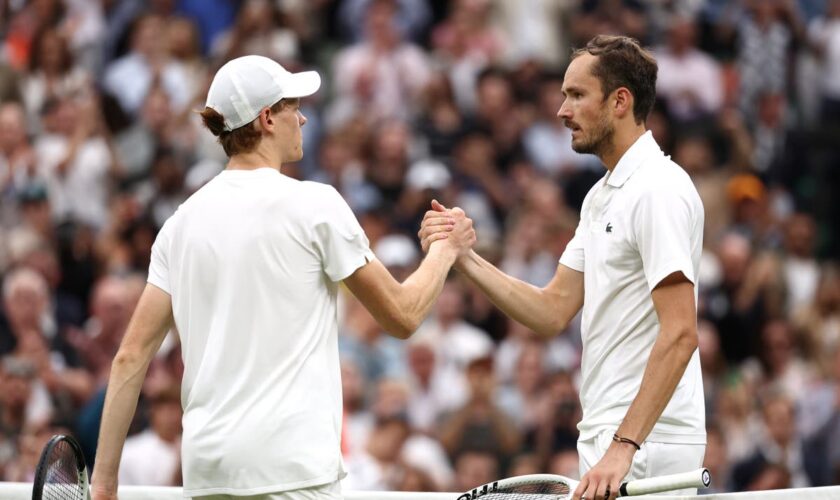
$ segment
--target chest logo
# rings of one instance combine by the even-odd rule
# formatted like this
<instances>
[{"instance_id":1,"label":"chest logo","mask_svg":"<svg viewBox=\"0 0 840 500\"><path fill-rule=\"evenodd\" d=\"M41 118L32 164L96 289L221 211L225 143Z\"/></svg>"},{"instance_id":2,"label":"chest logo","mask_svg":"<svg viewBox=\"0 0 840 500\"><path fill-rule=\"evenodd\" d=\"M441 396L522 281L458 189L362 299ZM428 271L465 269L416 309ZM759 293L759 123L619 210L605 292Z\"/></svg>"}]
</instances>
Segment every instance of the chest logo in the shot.
<instances>
[{"instance_id":1,"label":"chest logo","mask_svg":"<svg viewBox=\"0 0 840 500\"><path fill-rule=\"evenodd\" d=\"M613 228L610 222L606 226L606 233L612 233L612 230Z\"/></svg>"}]
</instances>

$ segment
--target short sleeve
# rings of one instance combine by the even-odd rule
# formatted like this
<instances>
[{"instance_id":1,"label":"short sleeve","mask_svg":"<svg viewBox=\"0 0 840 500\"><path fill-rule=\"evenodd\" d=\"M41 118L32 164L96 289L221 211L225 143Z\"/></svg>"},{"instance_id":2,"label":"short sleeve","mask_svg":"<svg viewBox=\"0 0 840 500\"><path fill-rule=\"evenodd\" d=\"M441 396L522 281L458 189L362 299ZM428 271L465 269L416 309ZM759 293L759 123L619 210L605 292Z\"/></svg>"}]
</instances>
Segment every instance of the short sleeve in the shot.
<instances>
[{"instance_id":1,"label":"short sleeve","mask_svg":"<svg viewBox=\"0 0 840 500\"><path fill-rule=\"evenodd\" d=\"M341 281L349 276L359 268L372 261L374 257L373 253L370 249L368 239L352 211L346 202L334 188L330 187L324 191L324 200L321 206L322 212L317 219L314 228L314 245L322 261L322 267L327 276L334 282Z\"/></svg>"},{"instance_id":2,"label":"short sleeve","mask_svg":"<svg viewBox=\"0 0 840 500\"><path fill-rule=\"evenodd\" d=\"M147 282L159 288L171 296L171 291L169 269L168 265L169 261L170 242L169 231L170 225L166 222L163 227L159 232L152 247L149 270Z\"/></svg>"},{"instance_id":3,"label":"short sleeve","mask_svg":"<svg viewBox=\"0 0 840 500\"><path fill-rule=\"evenodd\" d=\"M582 219L579 223L574 236L569 242L560 258L559 263L576 271L580 272L584 272L584 265L585 263L583 235L584 231Z\"/></svg>"},{"instance_id":4,"label":"short sleeve","mask_svg":"<svg viewBox=\"0 0 840 500\"><path fill-rule=\"evenodd\" d=\"M678 192L665 190L645 193L632 211L634 237L642 262L645 276L651 291L666 277L675 272L681 272L691 283L696 283L692 255L692 236L696 226L690 202L684 195Z\"/></svg>"}]
</instances>

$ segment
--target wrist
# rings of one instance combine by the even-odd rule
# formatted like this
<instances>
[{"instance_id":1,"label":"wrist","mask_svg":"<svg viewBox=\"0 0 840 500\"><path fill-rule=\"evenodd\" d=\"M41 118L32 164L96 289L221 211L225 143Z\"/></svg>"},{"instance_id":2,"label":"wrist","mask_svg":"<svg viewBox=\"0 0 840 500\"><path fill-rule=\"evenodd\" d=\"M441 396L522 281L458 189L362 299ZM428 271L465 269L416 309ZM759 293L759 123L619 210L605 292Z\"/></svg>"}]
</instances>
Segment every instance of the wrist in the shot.
<instances>
[{"instance_id":1,"label":"wrist","mask_svg":"<svg viewBox=\"0 0 840 500\"><path fill-rule=\"evenodd\" d=\"M612 438L611 448L618 450L623 454L630 456L632 458L636 452L640 450L640 444L632 439L621 436L615 433Z\"/></svg>"},{"instance_id":2,"label":"wrist","mask_svg":"<svg viewBox=\"0 0 840 500\"><path fill-rule=\"evenodd\" d=\"M458 257L459 252L457 248L445 240L437 240L439 241L432 242L429 248L429 256L437 255L451 265L455 262Z\"/></svg>"},{"instance_id":3,"label":"wrist","mask_svg":"<svg viewBox=\"0 0 840 500\"><path fill-rule=\"evenodd\" d=\"M473 249L468 249L465 253L459 254L453 266L457 271L461 272L465 272L469 266L475 263L477 255Z\"/></svg>"}]
</instances>

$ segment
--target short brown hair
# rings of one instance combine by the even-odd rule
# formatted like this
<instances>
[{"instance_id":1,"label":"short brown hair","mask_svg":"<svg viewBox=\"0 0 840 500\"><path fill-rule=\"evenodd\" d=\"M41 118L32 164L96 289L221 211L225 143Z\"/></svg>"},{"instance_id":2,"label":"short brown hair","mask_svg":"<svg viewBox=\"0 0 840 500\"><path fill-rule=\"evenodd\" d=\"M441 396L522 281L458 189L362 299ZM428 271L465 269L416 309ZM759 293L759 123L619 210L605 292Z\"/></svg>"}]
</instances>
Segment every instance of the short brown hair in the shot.
<instances>
[{"instance_id":1,"label":"short brown hair","mask_svg":"<svg viewBox=\"0 0 840 500\"><path fill-rule=\"evenodd\" d=\"M225 130L224 117L214 109L207 106L200 114L204 124L218 139L228 157L243 153L247 153L254 150L260 142L261 136L261 132L254 126L254 122L252 121L236 129L229 131ZM270 112L275 113L280 112L288 101L282 99L270 107Z\"/></svg>"},{"instance_id":2,"label":"short brown hair","mask_svg":"<svg viewBox=\"0 0 840 500\"><path fill-rule=\"evenodd\" d=\"M586 46L573 52L572 60L585 53L598 57L592 68L593 75L599 79L605 98L615 90L621 87L627 88L635 98L633 112L636 123L643 123L652 110L655 103L657 74L658 68L655 58L634 39L626 36L597 35L588 42Z\"/></svg>"}]
</instances>

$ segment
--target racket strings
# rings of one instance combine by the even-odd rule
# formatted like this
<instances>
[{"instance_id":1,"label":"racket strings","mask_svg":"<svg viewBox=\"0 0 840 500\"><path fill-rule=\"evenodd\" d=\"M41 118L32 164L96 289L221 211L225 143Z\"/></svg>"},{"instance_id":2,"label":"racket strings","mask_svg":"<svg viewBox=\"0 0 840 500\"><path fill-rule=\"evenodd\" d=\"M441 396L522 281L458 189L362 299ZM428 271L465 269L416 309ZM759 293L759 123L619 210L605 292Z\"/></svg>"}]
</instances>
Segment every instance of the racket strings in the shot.
<instances>
[{"instance_id":1,"label":"racket strings","mask_svg":"<svg viewBox=\"0 0 840 500\"><path fill-rule=\"evenodd\" d=\"M538 481L540 482L525 483L507 486L500 486L497 489L475 498L482 500L563 500L571 498L572 491L569 485L563 482L547 481Z\"/></svg>"},{"instance_id":2,"label":"racket strings","mask_svg":"<svg viewBox=\"0 0 840 500\"><path fill-rule=\"evenodd\" d=\"M42 500L86 500L86 494L79 473L79 466L73 448L67 443L61 440L50 452L44 485L42 496Z\"/></svg>"}]
</instances>

